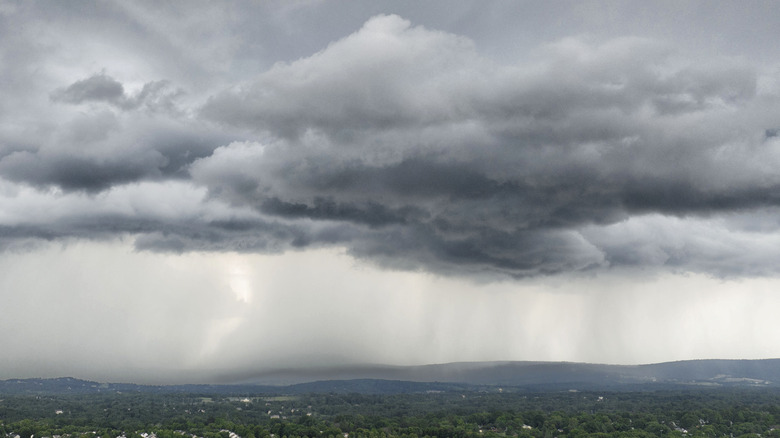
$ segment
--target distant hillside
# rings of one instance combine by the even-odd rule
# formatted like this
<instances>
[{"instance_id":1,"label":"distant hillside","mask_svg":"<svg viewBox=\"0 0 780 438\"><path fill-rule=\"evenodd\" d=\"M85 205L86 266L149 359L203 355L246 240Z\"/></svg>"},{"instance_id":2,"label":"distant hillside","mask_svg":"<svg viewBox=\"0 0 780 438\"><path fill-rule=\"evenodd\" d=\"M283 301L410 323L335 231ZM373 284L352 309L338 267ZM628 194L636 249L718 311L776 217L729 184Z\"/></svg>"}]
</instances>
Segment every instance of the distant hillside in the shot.
<instances>
[{"instance_id":1,"label":"distant hillside","mask_svg":"<svg viewBox=\"0 0 780 438\"><path fill-rule=\"evenodd\" d=\"M701 360L630 366L558 362L474 362L405 367L373 366L342 368L315 368L264 372L235 385L142 385L118 383L101 383L69 378L43 379L16 379L0 381L0 394L79 394L111 392L195 393L210 394L296 394L316 392L323 393L370 393L381 394L447 391L496 390L500 387L511 391L524 390L544 391L565 390L647 390L697 386L727 387L740 386L780 387L780 359L761 360Z\"/></svg>"},{"instance_id":2,"label":"distant hillside","mask_svg":"<svg viewBox=\"0 0 780 438\"><path fill-rule=\"evenodd\" d=\"M780 385L780 359L761 360L696 360L632 366L558 362L473 362L404 367L374 366L343 368L318 368L276 371L260 373L244 382L270 384L286 384L325 380L379 379L421 382L445 382L475 385L493 385L515 387L543 386L604 387L651 384L686 385Z\"/></svg>"},{"instance_id":3,"label":"distant hillside","mask_svg":"<svg viewBox=\"0 0 780 438\"><path fill-rule=\"evenodd\" d=\"M362 379L317 381L281 386L239 384L233 385L142 385L122 383L102 383L65 377L49 379L15 379L0 381L0 394L11 395L75 394L128 393L134 392L145 393L170 394L175 393L243 396L254 394L286 394L331 393L391 394L454 391L468 391L485 390L485 386L452 383L420 382L376 379Z\"/></svg>"}]
</instances>

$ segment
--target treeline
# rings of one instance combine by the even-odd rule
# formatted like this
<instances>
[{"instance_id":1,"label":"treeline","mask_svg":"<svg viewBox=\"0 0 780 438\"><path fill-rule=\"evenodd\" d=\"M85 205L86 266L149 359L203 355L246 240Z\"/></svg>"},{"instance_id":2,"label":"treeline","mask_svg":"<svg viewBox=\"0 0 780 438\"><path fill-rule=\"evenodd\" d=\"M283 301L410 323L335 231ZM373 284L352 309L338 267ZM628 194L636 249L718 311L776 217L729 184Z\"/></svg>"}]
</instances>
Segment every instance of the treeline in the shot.
<instances>
[{"instance_id":1,"label":"treeline","mask_svg":"<svg viewBox=\"0 0 780 438\"><path fill-rule=\"evenodd\" d=\"M599 437L780 437L780 391L768 389L698 390L629 393L623 392L502 393L472 392L382 395L343 394L275 395L247 394L238 398L214 395L125 393L37 396L9 395L0 397L0 436L27 438L139 438L153 434L158 438L239 438L350 437L483 437L512 436L541 438L594 436Z\"/></svg>"}]
</instances>

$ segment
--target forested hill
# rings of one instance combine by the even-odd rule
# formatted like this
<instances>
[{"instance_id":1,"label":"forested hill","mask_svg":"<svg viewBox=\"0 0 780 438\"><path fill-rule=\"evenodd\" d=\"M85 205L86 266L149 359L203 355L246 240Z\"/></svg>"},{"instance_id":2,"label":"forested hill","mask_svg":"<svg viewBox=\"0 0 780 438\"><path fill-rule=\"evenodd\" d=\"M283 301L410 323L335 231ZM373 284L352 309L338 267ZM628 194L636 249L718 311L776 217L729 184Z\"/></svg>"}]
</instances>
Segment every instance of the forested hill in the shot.
<instances>
[{"instance_id":1,"label":"forested hill","mask_svg":"<svg viewBox=\"0 0 780 438\"><path fill-rule=\"evenodd\" d=\"M224 385L140 385L125 383L101 383L71 378L41 379L16 379L0 381L0 394L61 393L77 394L107 392L206 393L217 394L282 393L291 394L314 393L353 393L380 394L470 390L539 390L640 390L667 389L680 386L749 386L780 387L780 359L762 360L701 360L630 366L557 362L484 362L458 363L409 367L390 367L374 366L343 368L292 370L259 373L240 384Z\"/></svg>"}]
</instances>

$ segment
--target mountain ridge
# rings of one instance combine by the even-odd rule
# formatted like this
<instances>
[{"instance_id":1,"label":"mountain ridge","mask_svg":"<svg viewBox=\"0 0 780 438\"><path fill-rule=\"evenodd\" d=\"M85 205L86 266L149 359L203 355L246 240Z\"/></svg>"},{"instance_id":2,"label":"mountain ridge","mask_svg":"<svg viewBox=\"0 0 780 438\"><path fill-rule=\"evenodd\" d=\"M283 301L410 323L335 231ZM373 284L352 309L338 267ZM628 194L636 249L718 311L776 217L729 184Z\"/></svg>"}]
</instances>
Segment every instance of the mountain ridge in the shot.
<instances>
[{"instance_id":1,"label":"mountain ridge","mask_svg":"<svg viewBox=\"0 0 780 438\"><path fill-rule=\"evenodd\" d=\"M0 394L53 393L149 392L245 394L252 393L356 392L367 393L427 392L458 390L494 390L500 387L510 390L651 390L660 388L702 386L721 387L740 386L763 387L780 387L780 359L702 359L639 365L621 365L568 362L508 361L482 362L461 362L415 366L397 366L371 365L344 367L317 367L264 371L232 380L230 384L143 385L131 383L103 383L69 377L0 380Z\"/></svg>"},{"instance_id":2,"label":"mountain ridge","mask_svg":"<svg viewBox=\"0 0 780 438\"><path fill-rule=\"evenodd\" d=\"M514 386L538 383L590 381L609 381L613 383L683 382L700 381L730 383L725 379L747 379L780 384L780 359L701 359L634 365L624 365L570 362L519 361L461 362L415 366L393 366L375 365L348 367L315 367L286 370L274 370L258 373L251 377L244 376L240 383L261 384L280 384L285 385L320 380L343 380L368 378L425 382L442 382Z\"/></svg>"}]
</instances>

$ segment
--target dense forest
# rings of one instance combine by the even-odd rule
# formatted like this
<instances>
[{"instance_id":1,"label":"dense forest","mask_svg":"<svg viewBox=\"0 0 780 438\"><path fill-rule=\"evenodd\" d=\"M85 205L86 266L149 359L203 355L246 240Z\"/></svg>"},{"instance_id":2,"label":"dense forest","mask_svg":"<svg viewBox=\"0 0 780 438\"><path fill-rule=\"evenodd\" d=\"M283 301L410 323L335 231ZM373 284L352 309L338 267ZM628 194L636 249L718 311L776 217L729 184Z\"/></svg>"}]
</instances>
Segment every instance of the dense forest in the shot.
<instances>
[{"instance_id":1,"label":"dense forest","mask_svg":"<svg viewBox=\"0 0 780 438\"><path fill-rule=\"evenodd\" d=\"M247 394L230 396L210 394L111 392L92 394L18 394L0 395L0 435L14 438L118 438L176 438L351 437L479 437L514 436L540 438L594 436L603 437L700 436L705 437L780 436L780 390L767 388L709 388L666 391L629 392L549 392L545 393L498 391L462 392L454 391L381 395L359 394L315 394L291 395Z\"/></svg>"}]
</instances>

